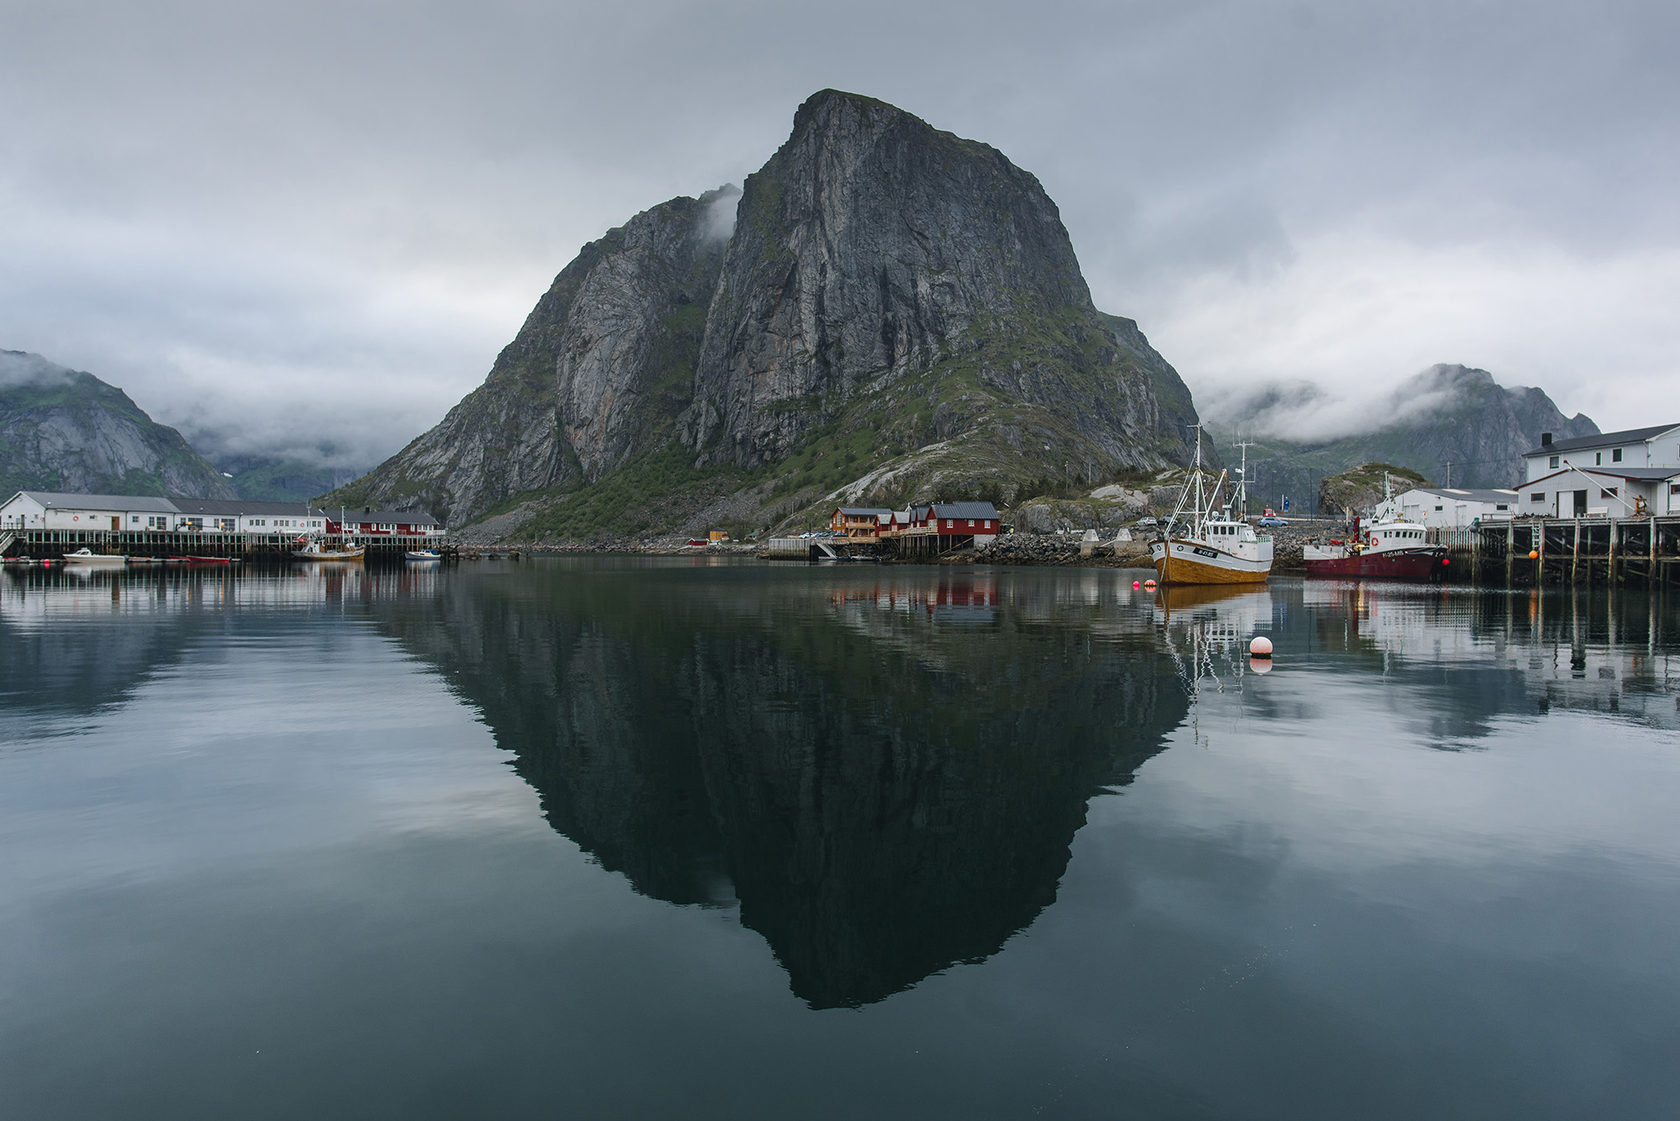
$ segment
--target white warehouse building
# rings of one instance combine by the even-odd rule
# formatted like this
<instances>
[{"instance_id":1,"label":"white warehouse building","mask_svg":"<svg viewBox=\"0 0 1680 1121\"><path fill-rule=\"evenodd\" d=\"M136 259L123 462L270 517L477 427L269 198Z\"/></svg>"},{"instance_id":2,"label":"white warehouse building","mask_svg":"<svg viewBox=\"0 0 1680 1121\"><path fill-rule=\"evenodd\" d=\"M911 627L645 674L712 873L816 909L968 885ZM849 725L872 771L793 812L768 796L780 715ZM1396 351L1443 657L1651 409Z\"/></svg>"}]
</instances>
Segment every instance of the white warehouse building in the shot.
<instances>
[{"instance_id":1,"label":"white warehouse building","mask_svg":"<svg viewBox=\"0 0 1680 1121\"><path fill-rule=\"evenodd\" d=\"M1680 424L1668 424L1553 442L1550 434L1542 434L1540 446L1524 454L1524 479L1518 514L1564 518L1590 516L1620 518L1680 513Z\"/></svg>"},{"instance_id":2,"label":"white warehouse building","mask_svg":"<svg viewBox=\"0 0 1680 1121\"><path fill-rule=\"evenodd\" d=\"M1517 513L1518 493L1513 490L1415 487L1378 504L1375 510L1377 521L1391 520L1416 523L1431 528L1467 528L1479 522L1510 519Z\"/></svg>"}]
</instances>

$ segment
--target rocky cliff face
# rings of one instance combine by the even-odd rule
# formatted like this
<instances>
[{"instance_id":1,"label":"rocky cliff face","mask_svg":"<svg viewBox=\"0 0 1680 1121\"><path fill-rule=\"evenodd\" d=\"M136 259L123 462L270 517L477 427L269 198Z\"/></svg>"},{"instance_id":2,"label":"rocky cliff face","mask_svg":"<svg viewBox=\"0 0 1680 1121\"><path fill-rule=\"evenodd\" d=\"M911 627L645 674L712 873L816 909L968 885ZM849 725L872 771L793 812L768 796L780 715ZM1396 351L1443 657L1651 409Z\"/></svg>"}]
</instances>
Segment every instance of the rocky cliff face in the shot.
<instances>
[{"instance_id":1,"label":"rocky cliff face","mask_svg":"<svg viewBox=\"0 0 1680 1121\"><path fill-rule=\"evenodd\" d=\"M641 455L676 451L698 471L728 467L761 504L796 502L865 476L895 502L1060 476L1092 479L1186 460L1193 408L1183 383L1131 322L1096 311L1056 208L1035 179L986 145L956 138L882 102L829 90L799 108L790 138L742 190L671 200L588 246L561 274L481 387L432 431L342 495L348 501L422 499L458 524L517 493L595 483Z\"/></svg>"},{"instance_id":2,"label":"rocky cliff face","mask_svg":"<svg viewBox=\"0 0 1680 1121\"><path fill-rule=\"evenodd\" d=\"M92 493L114 493L232 498L235 492L218 470L196 453L176 430L156 423L120 390L89 374L59 366L36 354L0 350L0 490L8 494L23 489Z\"/></svg>"},{"instance_id":3,"label":"rocky cliff face","mask_svg":"<svg viewBox=\"0 0 1680 1121\"><path fill-rule=\"evenodd\" d=\"M506 497L533 489L593 480L670 433L675 418L691 400L694 365L728 230L717 225L740 192L728 187L697 198L678 198L645 212L584 247L540 299L515 338L498 356L485 383L452 409L445 419L349 490L351 501L415 499L454 521L480 513Z\"/></svg>"}]
</instances>

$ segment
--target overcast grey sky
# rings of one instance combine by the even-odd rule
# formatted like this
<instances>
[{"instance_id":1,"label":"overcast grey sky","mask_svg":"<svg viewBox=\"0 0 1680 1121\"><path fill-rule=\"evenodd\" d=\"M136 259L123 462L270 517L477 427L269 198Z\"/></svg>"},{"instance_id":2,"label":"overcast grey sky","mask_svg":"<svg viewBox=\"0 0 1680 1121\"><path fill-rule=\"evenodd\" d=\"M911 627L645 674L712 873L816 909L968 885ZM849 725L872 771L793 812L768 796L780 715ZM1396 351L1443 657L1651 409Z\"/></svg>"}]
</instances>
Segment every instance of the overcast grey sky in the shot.
<instances>
[{"instance_id":1,"label":"overcast grey sky","mask_svg":"<svg viewBox=\"0 0 1680 1121\"><path fill-rule=\"evenodd\" d=\"M161 421L226 427L271 448L324 435L367 460L392 453L478 384L549 282L585 242L664 199L742 180L785 140L797 104L824 86L870 94L999 150L1039 178L1060 207L1099 308L1133 317L1206 405L1227 388L1278 378L1314 380L1355 402L1437 361L1484 367L1503 383L1536 385L1610 429L1680 418L1674 363L1680 348L1680 4L1661 2L1129 2L619 2L615 3L100 0L0 0L0 347L35 351L118 384Z\"/></svg>"}]
</instances>

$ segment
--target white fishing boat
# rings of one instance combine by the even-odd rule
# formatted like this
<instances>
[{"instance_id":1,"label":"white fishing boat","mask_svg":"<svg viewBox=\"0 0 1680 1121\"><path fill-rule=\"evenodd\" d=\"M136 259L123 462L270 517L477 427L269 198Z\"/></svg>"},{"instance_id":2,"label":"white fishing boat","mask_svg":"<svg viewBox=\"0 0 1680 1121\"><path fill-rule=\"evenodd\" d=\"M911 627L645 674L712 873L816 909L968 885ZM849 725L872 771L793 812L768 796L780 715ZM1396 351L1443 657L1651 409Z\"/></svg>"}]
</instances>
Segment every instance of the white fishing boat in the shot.
<instances>
[{"instance_id":1,"label":"white fishing boat","mask_svg":"<svg viewBox=\"0 0 1680 1121\"><path fill-rule=\"evenodd\" d=\"M1150 556L1162 584L1237 584L1265 582L1273 563L1273 541L1270 535L1260 536L1242 516L1240 499L1235 512L1230 505L1218 506L1219 494L1227 475L1222 471L1209 492L1204 489L1201 467L1201 426L1197 425L1196 465L1163 535L1150 544Z\"/></svg>"},{"instance_id":2,"label":"white fishing boat","mask_svg":"<svg viewBox=\"0 0 1680 1121\"><path fill-rule=\"evenodd\" d=\"M84 547L71 553L63 555L64 563L71 565L93 567L116 567L126 565L127 555L94 554L90 549Z\"/></svg>"},{"instance_id":3,"label":"white fishing boat","mask_svg":"<svg viewBox=\"0 0 1680 1121\"><path fill-rule=\"evenodd\" d=\"M301 548L293 550L292 556L297 559L309 561L358 561L363 559L365 552L365 546L342 543L330 546L318 538L305 538Z\"/></svg>"},{"instance_id":4,"label":"white fishing boat","mask_svg":"<svg viewBox=\"0 0 1680 1121\"><path fill-rule=\"evenodd\" d=\"M438 550L423 549L405 551L405 560L413 563L422 564L441 561L441 554Z\"/></svg>"}]
</instances>

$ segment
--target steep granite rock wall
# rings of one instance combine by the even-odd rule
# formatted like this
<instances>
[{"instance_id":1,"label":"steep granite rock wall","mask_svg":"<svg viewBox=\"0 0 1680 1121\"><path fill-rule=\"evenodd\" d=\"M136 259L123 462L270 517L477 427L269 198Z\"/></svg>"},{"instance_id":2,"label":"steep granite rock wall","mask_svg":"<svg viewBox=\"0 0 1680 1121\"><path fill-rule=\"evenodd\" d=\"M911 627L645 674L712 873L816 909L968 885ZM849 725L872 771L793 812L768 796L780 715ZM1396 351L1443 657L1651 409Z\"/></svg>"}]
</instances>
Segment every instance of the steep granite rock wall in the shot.
<instances>
[{"instance_id":1,"label":"steep granite rock wall","mask_svg":"<svg viewBox=\"0 0 1680 1121\"><path fill-rule=\"evenodd\" d=\"M941 487L1011 495L1030 481L1101 478L1187 461L1194 409L1184 383L1130 321L1096 311L1057 210L1035 178L986 145L958 138L880 101L828 89L800 106L789 140L743 188L657 206L590 245L561 274L481 386L432 431L332 500L389 504L417 497L457 525L510 497L551 488L539 503L606 477L645 452L692 465L694 473L734 470L742 506L766 518L878 470L895 479L894 502L931 498Z\"/></svg>"},{"instance_id":2,"label":"steep granite rock wall","mask_svg":"<svg viewBox=\"0 0 1680 1121\"><path fill-rule=\"evenodd\" d=\"M664 439L689 402L707 306L721 263L728 226L719 224L739 193L726 187L698 198L678 198L649 210L583 248L532 310L514 341L502 350L484 384L461 402L436 426L368 476L337 494L352 502L417 500L451 522L472 517L512 494L562 483L595 480L639 450Z\"/></svg>"}]
</instances>

